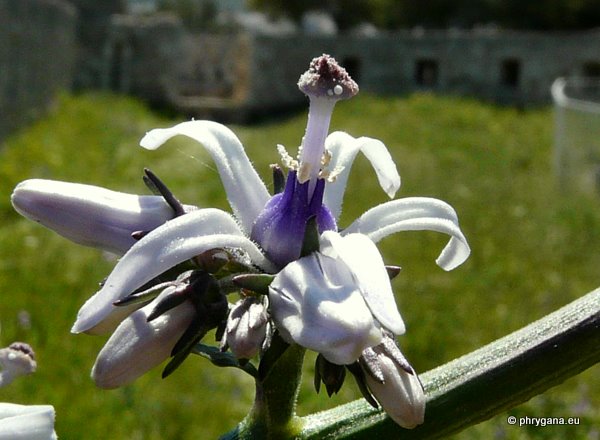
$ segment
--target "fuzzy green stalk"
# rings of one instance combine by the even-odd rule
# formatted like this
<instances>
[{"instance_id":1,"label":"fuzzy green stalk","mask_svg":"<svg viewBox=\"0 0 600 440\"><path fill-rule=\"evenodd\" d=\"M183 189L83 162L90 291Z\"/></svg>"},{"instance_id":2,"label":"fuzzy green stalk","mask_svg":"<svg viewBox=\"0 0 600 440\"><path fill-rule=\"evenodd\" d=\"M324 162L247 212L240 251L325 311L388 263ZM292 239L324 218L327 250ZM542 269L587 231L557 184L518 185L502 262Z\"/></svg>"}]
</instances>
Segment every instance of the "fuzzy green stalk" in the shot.
<instances>
[{"instance_id":1,"label":"fuzzy green stalk","mask_svg":"<svg viewBox=\"0 0 600 440\"><path fill-rule=\"evenodd\" d=\"M297 345L292 345L283 352L280 357L274 360L267 373L263 377L259 376L256 380L256 393L253 408L247 417L233 430L221 437L222 440L240 440L259 439L272 440L279 439L283 440L296 438L302 429L301 419L296 415L296 404L302 375L302 371L305 349Z\"/></svg>"}]
</instances>

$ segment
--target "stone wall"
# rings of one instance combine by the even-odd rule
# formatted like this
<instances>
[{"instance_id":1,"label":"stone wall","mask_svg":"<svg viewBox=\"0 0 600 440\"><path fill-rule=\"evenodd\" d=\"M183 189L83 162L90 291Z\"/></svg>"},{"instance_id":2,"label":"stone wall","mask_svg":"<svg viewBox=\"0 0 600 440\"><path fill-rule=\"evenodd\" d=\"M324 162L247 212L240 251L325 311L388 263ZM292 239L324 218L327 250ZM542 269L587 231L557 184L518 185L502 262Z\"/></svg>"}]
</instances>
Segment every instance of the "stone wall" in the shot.
<instances>
[{"instance_id":1,"label":"stone wall","mask_svg":"<svg viewBox=\"0 0 600 440\"><path fill-rule=\"evenodd\" d=\"M325 52L330 54L349 70L363 91L379 94L405 94L417 91L429 90L440 93L472 96L499 103L521 106L546 104L551 101L550 88L555 78L562 76L600 74L600 31L573 33L525 33L500 32L479 34L475 32L401 32L373 37L320 37L292 36L275 38L256 36L252 42L252 61L249 105L259 107L302 102L295 85L301 71L305 70L311 58Z\"/></svg>"},{"instance_id":2,"label":"stone wall","mask_svg":"<svg viewBox=\"0 0 600 440\"><path fill-rule=\"evenodd\" d=\"M199 34L186 31L179 22L167 23L166 19L125 16L114 22L114 28L108 43L108 52L125 51L125 61L111 55L107 57L107 64L124 72L122 83L111 85L115 89L153 99L160 94L171 107L195 117L218 117L247 120L259 115L302 104L307 100L296 88L299 75L307 68L310 59L323 53L329 53L348 69L364 92L386 95L399 95L422 91L470 96L502 104L528 106L550 103L550 85L559 76L600 74L600 31L569 33L539 33L491 31L436 31L384 33L369 37L345 35L313 36L300 33L282 36L271 36L246 33Z\"/></svg>"},{"instance_id":3,"label":"stone wall","mask_svg":"<svg viewBox=\"0 0 600 440\"><path fill-rule=\"evenodd\" d=\"M0 0L0 141L11 131L29 121L47 109L60 89L70 88L73 76L73 65L76 54L75 34L76 10L69 4L60 0Z\"/></svg>"},{"instance_id":4,"label":"stone wall","mask_svg":"<svg viewBox=\"0 0 600 440\"><path fill-rule=\"evenodd\" d=\"M184 30L179 18L171 14L135 15L114 14L112 18L107 37L102 46L103 69L101 71L101 86L122 93L131 94L142 98L151 103L161 105L168 104L179 77L182 66L189 56L184 45Z\"/></svg>"}]
</instances>

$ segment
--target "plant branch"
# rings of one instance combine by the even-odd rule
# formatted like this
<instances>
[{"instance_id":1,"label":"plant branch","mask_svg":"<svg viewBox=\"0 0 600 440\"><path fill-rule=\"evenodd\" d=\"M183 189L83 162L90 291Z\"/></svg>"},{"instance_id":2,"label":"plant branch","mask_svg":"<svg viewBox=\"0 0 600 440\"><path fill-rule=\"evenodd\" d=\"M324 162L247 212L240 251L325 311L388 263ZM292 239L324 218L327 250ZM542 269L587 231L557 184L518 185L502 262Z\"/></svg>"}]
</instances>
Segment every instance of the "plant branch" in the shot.
<instances>
[{"instance_id":1,"label":"plant branch","mask_svg":"<svg viewBox=\"0 0 600 440\"><path fill-rule=\"evenodd\" d=\"M406 430L398 426L382 412L372 408L365 402L360 400L303 418L304 428L298 439L370 439L377 438L428 439L444 437L456 433L517 405L600 362L600 288L592 292L549 315L509 335L426 373L421 376L428 398L424 424L412 430Z\"/></svg>"}]
</instances>

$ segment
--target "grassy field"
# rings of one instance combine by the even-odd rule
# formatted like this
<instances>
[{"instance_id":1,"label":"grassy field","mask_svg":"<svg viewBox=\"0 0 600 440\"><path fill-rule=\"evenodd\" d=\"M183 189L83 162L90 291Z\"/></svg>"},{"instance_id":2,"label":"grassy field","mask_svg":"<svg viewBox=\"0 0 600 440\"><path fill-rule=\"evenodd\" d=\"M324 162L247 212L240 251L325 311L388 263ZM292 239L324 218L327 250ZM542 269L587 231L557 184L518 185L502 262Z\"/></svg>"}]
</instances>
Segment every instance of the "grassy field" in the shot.
<instances>
[{"instance_id":1,"label":"grassy field","mask_svg":"<svg viewBox=\"0 0 600 440\"><path fill-rule=\"evenodd\" d=\"M434 233L405 233L388 238L380 244L387 263L402 265L403 272L394 282L398 303L409 330L399 341L418 372L424 372L519 328L597 287L600 283L600 210L597 197L562 192L552 174L552 114L550 109L519 111L462 99L416 95L402 99L362 97L338 104L331 128L384 140L397 164L404 183L396 197L429 196L448 201L458 212L462 228L472 247L472 257L462 266L447 274L433 263L447 238ZM68 333L79 307L108 273L115 262L98 251L79 247L18 216L10 206L9 196L16 182L33 177L83 182L136 193L146 192L141 179L143 167L149 167L164 179L183 202L229 209L217 174L207 155L192 142L179 138L158 152L147 152L136 145L147 129L173 124L133 100L94 94L61 98L52 114L8 140L0 152L0 347L18 339L32 344L38 356L39 372L0 391L0 401L53 404L57 411L56 429L61 439L211 439L233 427L250 408L253 396L253 382L242 373L215 368L202 358L191 358L172 376L163 381L157 368L128 387L113 391L96 390L88 374L104 339ZM528 402L458 435L457 439L539 439L574 438L597 439L600 435L600 371L597 366ZM265 181L270 182L268 164L278 160L275 148L279 142L294 152L304 132L305 113L274 123L233 127ZM341 226L345 226L369 207L386 200L366 160L359 159L352 170ZM338 396L316 395L311 387L314 355L307 359L298 410L303 415L358 398L356 387L349 379ZM581 417L577 427L517 427L506 424L507 415L538 417Z\"/></svg>"}]
</instances>

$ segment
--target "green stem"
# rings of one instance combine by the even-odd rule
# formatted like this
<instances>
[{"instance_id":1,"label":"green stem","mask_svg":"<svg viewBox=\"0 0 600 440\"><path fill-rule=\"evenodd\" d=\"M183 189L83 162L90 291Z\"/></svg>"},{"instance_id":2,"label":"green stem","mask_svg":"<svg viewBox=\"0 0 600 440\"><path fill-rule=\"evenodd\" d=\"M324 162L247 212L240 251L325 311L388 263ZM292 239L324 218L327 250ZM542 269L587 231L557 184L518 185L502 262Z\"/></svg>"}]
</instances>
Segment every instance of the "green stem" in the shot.
<instances>
[{"instance_id":1,"label":"green stem","mask_svg":"<svg viewBox=\"0 0 600 440\"><path fill-rule=\"evenodd\" d=\"M232 431L223 436L221 440L241 440L248 439L282 440L296 438L301 430L301 420L296 415L296 404L302 373L302 367L305 349L296 345L292 345L275 361L264 379L256 379L256 393L254 405L249 415Z\"/></svg>"},{"instance_id":2,"label":"green stem","mask_svg":"<svg viewBox=\"0 0 600 440\"><path fill-rule=\"evenodd\" d=\"M464 356L426 373L421 376L428 398L424 424L412 430L403 430L380 411L375 410L363 401L357 401L304 418L304 429L297 439L367 439L380 438L427 439L444 437L458 432L519 404L600 362L600 288L522 329Z\"/></svg>"}]
</instances>

